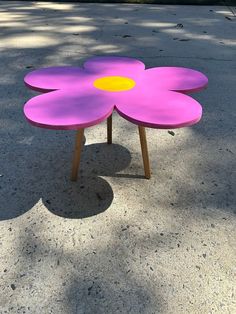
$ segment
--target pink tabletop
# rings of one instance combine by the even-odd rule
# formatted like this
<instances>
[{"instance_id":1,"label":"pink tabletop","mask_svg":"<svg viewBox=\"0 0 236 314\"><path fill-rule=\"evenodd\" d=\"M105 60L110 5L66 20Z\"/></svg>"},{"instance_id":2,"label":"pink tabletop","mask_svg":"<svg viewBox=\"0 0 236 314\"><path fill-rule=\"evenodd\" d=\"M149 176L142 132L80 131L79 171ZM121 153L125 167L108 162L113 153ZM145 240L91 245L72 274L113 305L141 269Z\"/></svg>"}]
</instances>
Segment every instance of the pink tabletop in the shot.
<instances>
[{"instance_id":1,"label":"pink tabletop","mask_svg":"<svg viewBox=\"0 0 236 314\"><path fill-rule=\"evenodd\" d=\"M205 75L195 70L177 67L158 67L145 70L145 65L140 61L135 59L122 57L95 57L85 62L83 68L75 67L55 67L40 69L29 73L25 78L25 83L29 88L44 93L31 99L25 104L24 113L29 122L36 126L53 129L76 129L85 128L99 123L110 116L114 109L126 119L136 124L154 128L177 128L191 125L196 123L201 119L202 111L201 105L195 100L185 94L198 91L207 86L208 81Z\"/></svg>"}]
</instances>

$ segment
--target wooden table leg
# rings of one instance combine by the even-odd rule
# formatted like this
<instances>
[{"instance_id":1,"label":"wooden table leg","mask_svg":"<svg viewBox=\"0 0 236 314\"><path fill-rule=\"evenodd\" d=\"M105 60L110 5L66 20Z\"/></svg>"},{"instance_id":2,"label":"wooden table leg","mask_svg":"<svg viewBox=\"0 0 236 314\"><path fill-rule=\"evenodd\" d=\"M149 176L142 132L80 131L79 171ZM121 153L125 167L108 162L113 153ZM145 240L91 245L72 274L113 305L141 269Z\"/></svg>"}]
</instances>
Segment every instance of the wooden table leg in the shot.
<instances>
[{"instance_id":1,"label":"wooden table leg","mask_svg":"<svg viewBox=\"0 0 236 314\"><path fill-rule=\"evenodd\" d=\"M141 126L138 126L139 130L139 133L141 146L143 161L145 176L145 178L150 179L151 176L150 169L149 159L147 145L146 134L145 127Z\"/></svg>"},{"instance_id":2,"label":"wooden table leg","mask_svg":"<svg viewBox=\"0 0 236 314\"><path fill-rule=\"evenodd\" d=\"M75 148L73 160L72 167L71 177L71 181L77 181L79 167L81 154L82 147L83 141L84 129L81 129L77 131L76 138Z\"/></svg>"},{"instance_id":3,"label":"wooden table leg","mask_svg":"<svg viewBox=\"0 0 236 314\"><path fill-rule=\"evenodd\" d=\"M107 120L107 142L108 144L112 144L112 115L110 115Z\"/></svg>"}]
</instances>

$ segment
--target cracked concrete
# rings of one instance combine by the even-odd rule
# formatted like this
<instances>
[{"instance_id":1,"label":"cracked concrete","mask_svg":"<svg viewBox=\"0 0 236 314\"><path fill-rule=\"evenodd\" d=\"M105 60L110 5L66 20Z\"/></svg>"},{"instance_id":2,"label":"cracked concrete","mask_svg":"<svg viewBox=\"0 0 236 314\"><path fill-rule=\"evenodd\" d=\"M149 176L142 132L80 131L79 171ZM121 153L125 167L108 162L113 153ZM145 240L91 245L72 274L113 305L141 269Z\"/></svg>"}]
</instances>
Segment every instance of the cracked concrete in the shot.
<instances>
[{"instance_id":1,"label":"cracked concrete","mask_svg":"<svg viewBox=\"0 0 236 314\"><path fill-rule=\"evenodd\" d=\"M81 4L72 3L20 2L0 1L0 20L1 30L0 53L1 72L0 127L1 136L0 183L0 313L102 313L159 313L163 314L194 313L236 313L235 294L235 232L236 228L235 195L235 91L236 49L234 8L211 6L188 6ZM69 182L69 177L75 132L44 130L30 126L23 117L22 109L24 102L35 94L25 88L23 84L23 75L35 68L57 65L81 65L86 58L100 54L124 55L140 58L149 67L169 65L191 67L204 72L209 78L209 89L193 96L203 104L204 112L201 122L194 127L175 130L173 134L167 130L147 130L152 171L152 180L144 180L137 128L115 114L114 121L114 144L110 146L105 145L106 127L105 122L85 131L86 140L81 163L80 180L76 183Z\"/></svg>"}]
</instances>

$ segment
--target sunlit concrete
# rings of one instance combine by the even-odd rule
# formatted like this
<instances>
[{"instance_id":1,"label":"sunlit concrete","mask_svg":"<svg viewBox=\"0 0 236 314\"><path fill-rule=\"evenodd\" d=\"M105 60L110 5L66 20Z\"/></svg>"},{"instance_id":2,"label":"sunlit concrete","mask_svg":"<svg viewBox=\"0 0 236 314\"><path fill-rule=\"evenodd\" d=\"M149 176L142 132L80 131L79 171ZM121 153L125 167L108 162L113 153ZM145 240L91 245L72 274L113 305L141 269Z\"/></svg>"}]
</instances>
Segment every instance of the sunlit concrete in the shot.
<instances>
[{"instance_id":1,"label":"sunlit concrete","mask_svg":"<svg viewBox=\"0 0 236 314\"><path fill-rule=\"evenodd\" d=\"M236 54L235 43L235 8L206 6L124 5L0 1L0 156L0 313L55 314L109 314L113 313L174 314L236 313L235 294L235 240L236 236L235 161L236 146L235 119ZM193 95L203 106L203 117L200 123L190 128L174 130L147 130L152 176L150 180L144 180L142 161L137 127L114 114L114 145L106 145L106 123L87 129L78 182L72 183L69 179L75 132L45 130L33 127L26 122L22 110L24 103L36 94L26 89L23 83L24 74L38 68L59 65L81 65L89 56L110 54L140 58L148 67L161 66L183 66L203 71L209 78L209 89Z\"/></svg>"}]
</instances>

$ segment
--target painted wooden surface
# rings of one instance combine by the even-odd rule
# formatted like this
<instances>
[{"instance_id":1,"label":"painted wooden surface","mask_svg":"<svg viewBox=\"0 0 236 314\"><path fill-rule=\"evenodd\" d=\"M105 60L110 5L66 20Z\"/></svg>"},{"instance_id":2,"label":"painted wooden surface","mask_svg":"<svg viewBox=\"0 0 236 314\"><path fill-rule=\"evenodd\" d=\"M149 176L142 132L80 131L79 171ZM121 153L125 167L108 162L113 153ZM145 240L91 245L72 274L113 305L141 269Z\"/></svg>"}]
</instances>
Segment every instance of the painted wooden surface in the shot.
<instances>
[{"instance_id":1,"label":"painted wooden surface","mask_svg":"<svg viewBox=\"0 0 236 314\"><path fill-rule=\"evenodd\" d=\"M55 67L40 69L29 73L25 78L25 83L29 88L44 93L31 99L25 104L24 113L29 122L36 126L53 129L80 129L95 125L108 118L115 109L120 115L131 122L142 126L156 128L176 128L193 125L200 120L202 113L201 105L195 100L185 94L201 90L207 86L208 81L205 75L195 70L176 67L158 67L145 70L145 65L139 60L123 57L94 57L85 62L83 68L75 67Z\"/></svg>"}]
</instances>

